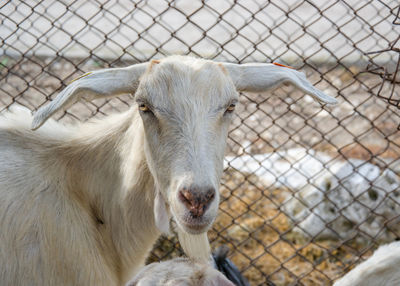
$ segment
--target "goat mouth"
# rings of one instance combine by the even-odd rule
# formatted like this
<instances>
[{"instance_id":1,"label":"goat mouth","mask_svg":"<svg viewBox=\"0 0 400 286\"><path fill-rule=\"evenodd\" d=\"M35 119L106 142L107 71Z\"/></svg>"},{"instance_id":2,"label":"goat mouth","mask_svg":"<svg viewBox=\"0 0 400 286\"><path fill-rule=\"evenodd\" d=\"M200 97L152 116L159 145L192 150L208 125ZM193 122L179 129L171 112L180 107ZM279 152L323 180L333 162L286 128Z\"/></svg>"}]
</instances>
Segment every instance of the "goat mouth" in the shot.
<instances>
[{"instance_id":1,"label":"goat mouth","mask_svg":"<svg viewBox=\"0 0 400 286\"><path fill-rule=\"evenodd\" d=\"M183 230L191 234L198 234L206 232L211 224L209 220L201 218L185 218L187 217L180 219L177 220L179 225L181 226Z\"/></svg>"}]
</instances>

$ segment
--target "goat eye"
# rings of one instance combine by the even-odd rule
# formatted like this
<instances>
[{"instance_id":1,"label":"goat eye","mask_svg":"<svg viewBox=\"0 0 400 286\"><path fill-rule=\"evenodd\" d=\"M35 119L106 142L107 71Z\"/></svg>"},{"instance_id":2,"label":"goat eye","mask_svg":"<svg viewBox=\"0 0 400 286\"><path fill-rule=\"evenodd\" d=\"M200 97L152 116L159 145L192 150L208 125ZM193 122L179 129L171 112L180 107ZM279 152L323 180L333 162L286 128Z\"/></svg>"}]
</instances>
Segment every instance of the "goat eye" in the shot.
<instances>
[{"instance_id":1,"label":"goat eye","mask_svg":"<svg viewBox=\"0 0 400 286\"><path fill-rule=\"evenodd\" d=\"M230 105L226 110L226 112L231 113L235 110L236 104L230 104Z\"/></svg>"},{"instance_id":2,"label":"goat eye","mask_svg":"<svg viewBox=\"0 0 400 286\"><path fill-rule=\"evenodd\" d=\"M139 106L139 110L143 112L150 112L150 111L149 107L145 104L140 104Z\"/></svg>"}]
</instances>

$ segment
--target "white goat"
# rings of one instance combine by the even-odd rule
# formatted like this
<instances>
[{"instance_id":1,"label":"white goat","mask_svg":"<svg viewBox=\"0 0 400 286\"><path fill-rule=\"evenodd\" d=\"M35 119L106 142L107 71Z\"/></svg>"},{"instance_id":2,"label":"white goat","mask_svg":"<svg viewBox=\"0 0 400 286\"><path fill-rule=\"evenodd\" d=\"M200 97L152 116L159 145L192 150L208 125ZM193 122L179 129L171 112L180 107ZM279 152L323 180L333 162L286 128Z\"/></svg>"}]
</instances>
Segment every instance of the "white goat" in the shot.
<instances>
[{"instance_id":1,"label":"white goat","mask_svg":"<svg viewBox=\"0 0 400 286\"><path fill-rule=\"evenodd\" d=\"M149 264L142 269L140 271L133 280L128 283L127 286L151 286L155 285L176 286L234 286L234 284L227 279L222 273L214 269L210 266L195 262L188 259L181 258L177 258L165 262Z\"/></svg>"},{"instance_id":2,"label":"white goat","mask_svg":"<svg viewBox=\"0 0 400 286\"><path fill-rule=\"evenodd\" d=\"M336 282L333 286L389 286L400 285L400 273L399 269L400 263L400 241L396 241L378 248L371 257L359 265Z\"/></svg>"},{"instance_id":3,"label":"white goat","mask_svg":"<svg viewBox=\"0 0 400 286\"><path fill-rule=\"evenodd\" d=\"M291 69L270 64L230 64L179 56L174 56L162 60L120 68L95 71L87 74L74 81L63 90L54 101L38 110L33 119L32 129L38 129L52 114L82 98L88 100L100 97L110 97L125 93L135 93L136 104L127 112L75 127L66 127L51 120L37 131L30 130L31 117L28 112L5 113L0 122L0 278L2 285L97 285L123 285L139 270L161 231L168 231L169 219L176 221L181 242L192 257L208 251L195 244L191 253L190 238L206 237L206 232L216 217L219 199L218 190L229 123L238 98L238 91L263 91L288 81L317 99L327 103L336 103L335 99L325 95L312 86L303 74Z\"/></svg>"}]
</instances>

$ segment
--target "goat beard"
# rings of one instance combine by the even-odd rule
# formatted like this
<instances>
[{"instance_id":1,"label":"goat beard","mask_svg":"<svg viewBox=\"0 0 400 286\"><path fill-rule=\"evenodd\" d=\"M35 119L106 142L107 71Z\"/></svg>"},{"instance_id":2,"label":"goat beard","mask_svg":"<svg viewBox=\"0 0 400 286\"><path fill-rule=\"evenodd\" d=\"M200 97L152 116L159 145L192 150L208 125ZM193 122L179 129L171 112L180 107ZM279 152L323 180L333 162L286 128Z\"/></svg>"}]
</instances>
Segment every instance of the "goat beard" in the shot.
<instances>
[{"instance_id":1,"label":"goat beard","mask_svg":"<svg viewBox=\"0 0 400 286\"><path fill-rule=\"evenodd\" d=\"M179 227L175 227L178 235L179 241L185 253L189 258L198 262L207 264L211 263L211 251L209 241L207 236L207 232L199 234L190 234L186 232Z\"/></svg>"},{"instance_id":2,"label":"goat beard","mask_svg":"<svg viewBox=\"0 0 400 286\"><path fill-rule=\"evenodd\" d=\"M156 194L155 198L154 209L155 223L158 229L164 234L170 235L173 231L178 237L180 243L185 253L189 258L199 262L208 264L211 260L211 250L208 238L207 233L195 234L190 234L182 229L174 222L170 212L167 204L163 196L159 190L156 190Z\"/></svg>"}]
</instances>

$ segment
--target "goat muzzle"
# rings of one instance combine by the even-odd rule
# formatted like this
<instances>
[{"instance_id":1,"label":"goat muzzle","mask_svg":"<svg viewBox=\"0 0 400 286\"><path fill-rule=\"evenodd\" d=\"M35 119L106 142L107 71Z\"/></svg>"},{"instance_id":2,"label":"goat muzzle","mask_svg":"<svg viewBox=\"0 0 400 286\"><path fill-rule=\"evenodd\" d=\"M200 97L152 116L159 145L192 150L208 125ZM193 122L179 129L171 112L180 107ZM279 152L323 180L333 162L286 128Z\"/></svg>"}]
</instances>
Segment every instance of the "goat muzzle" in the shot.
<instances>
[{"instance_id":1,"label":"goat muzzle","mask_svg":"<svg viewBox=\"0 0 400 286\"><path fill-rule=\"evenodd\" d=\"M208 208L214 199L216 193L214 188L207 188L203 189L197 188L182 188L179 192L179 199L185 206L189 211L191 216L194 218L198 218L202 216Z\"/></svg>"}]
</instances>

